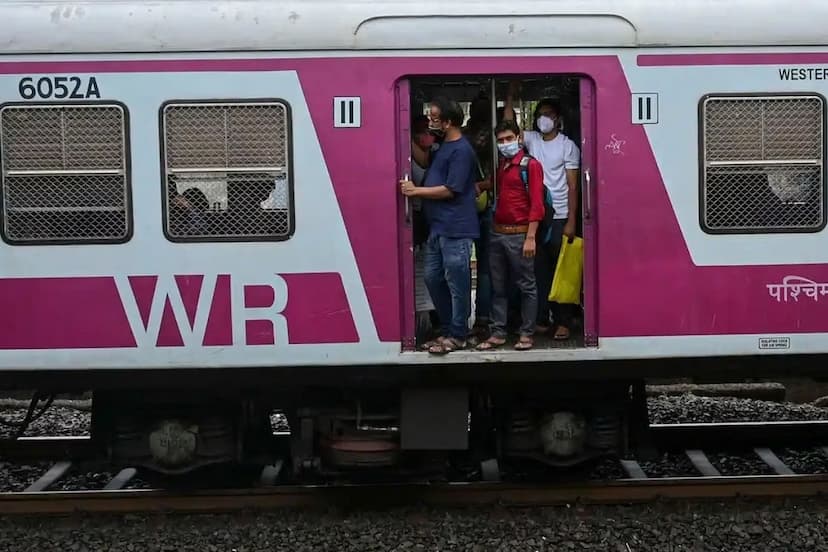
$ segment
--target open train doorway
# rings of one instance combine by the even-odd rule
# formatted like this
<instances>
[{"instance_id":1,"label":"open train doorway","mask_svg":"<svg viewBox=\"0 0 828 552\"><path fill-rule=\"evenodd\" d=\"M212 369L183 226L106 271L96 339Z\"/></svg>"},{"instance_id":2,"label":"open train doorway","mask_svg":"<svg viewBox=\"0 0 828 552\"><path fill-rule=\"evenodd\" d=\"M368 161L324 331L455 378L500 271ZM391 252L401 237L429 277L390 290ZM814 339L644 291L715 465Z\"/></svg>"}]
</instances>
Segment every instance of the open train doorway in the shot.
<instances>
[{"instance_id":1,"label":"open train doorway","mask_svg":"<svg viewBox=\"0 0 828 552\"><path fill-rule=\"evenodd\" d=\"M549 263L547 275L557 263L557 249L547 247L548 254L537 257L538 311L530 350L558 350L597 345L593 291L595 271L593 198L590 183L594 152L593 129L592 80L572 75L515 76L499 75L465 76L440 76L411 78L398 84L398 105L400 109L400 173L422 187L442 143L433 120L433 102L439 98L457 102L464 113L462 135L474 148L477 158L476 206L481 237L474 241L471 264L471 306L468 324L470 337L464 350L473 351L491 335L492 305L492 265L488 249L500 192L497 169L501 159L498 154L495 126L505 118L513 118L523 132L521 142L523 151L542 161L543 152L532 151L540 139L548 139L551 133L541 133L537 123L538 114L554 106L557 142L571 144L565 167L544 166L544 182L548 211L559 227L573 222L575 236L582 239L584 268L580 298L574 303L547 303L550 280L543 281L542 263ZM425 244L430 231L423 200L408 197L401 212L403 230L403 308L409 318L404 325L404 350L421 351L440 334L440 318L426 283ZM520 293L510 272L508 287L507 344L497 347L498 351L518 353L522 317ZM574 177L575 199L549 176L554 174ZM573 217L567 212L574 202ZM549 239L548 231L544 237L544 247Z\"/></svg>"}]
</instances>

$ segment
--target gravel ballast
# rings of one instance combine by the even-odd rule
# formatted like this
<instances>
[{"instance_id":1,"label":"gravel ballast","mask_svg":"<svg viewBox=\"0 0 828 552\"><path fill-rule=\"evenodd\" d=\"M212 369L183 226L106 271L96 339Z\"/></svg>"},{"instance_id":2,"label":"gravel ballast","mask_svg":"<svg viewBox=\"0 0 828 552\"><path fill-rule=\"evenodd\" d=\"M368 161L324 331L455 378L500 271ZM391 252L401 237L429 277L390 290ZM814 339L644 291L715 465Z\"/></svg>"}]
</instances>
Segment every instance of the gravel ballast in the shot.
<instances>
[{"instance_id":1,"label":"gravel ballast","mask_svg":"<svg viewBox=\"0 0 828 552\"><path fill-rule=\"evenodd\" d=\"M480 508L457 510L393 510L385 512L302 512L292 511L257 514L182 516L74 516L66 518L7 518L0 520L0 549L13 552L64 550L81 552L103 550L116 552L159 551L236 552L327 551L526 551L679 552L725 551L800 552L828 550L827 502L814 500L749 502L733 501L710 503L667 503L631 506L581 506L527 509Z\"/></svg>"},{"instance_id":2,"label":"gravel ballast","mask_svg":"<svg viewBox=\"0 0 828 552\"><path fill-rule=\"evenodd\" d=\"M770 475L775 473L771 467L760 458L752 450L738 450L727 452L719 452L708 454L708 458L711 464L724 476Z\"/></svg>"},{"instance_id":3,"label":"gravel ballast","mask_svg":"<svg viewBox=\"0 0 828 552\"><path fill-rule=\"evenodd\" d=\"M748 399L704 397L686 394L685 395L652 397L648 399L650 422L656 424L733 422L794 421L828 420L828 410L809 404L781 403Z\"/></svg>"},{"instance_id":4,"label":"gravel ballast","mask_svg":"<svg viewBox=\"0 0 828 552\"><path fill-rule=\"evenodd\" d=\"M778 457L790 468L796 473L801 474L824 474L828 473L828 455L821 450L817 449L783 449L775 451Z\"/></svg>"},{"instance_id":5,"label":"gravel ballast","mask_svg":"<svg viewBox=\"0 0 828 552\"><path fill-rule=\"evenodd\" d=\"M16 464L0 461L0 492L22 492L41 477L53 466L55 462L39 462L27 464ZM101 490L116 475L116 471L112 471L100 466L92 468L88 467L81 467L69 471L51 487L47 490L57 491ZM152 488L151 484L136 476L130 480L124 489L131 489Z\"/></svg>"},{"instance_id":6,"label":"gravel ballast","mask_svg":"<svg viewBox=\"0 0 828 552\"><path fill-rule=\"evenodd\" d=\"M47 472L53 463L44 462L29 464L18 464L0 461L0 492L21 492Z\"/></svg>"},{"instance_id":7,"label":"gravel ballast","mask_svg":"<svg viewBox=\"0 0 828 552\"><path fill-rule=\"evenodd\" d=\"M49 409L39 418L30 424L24 435L29 436L84 436L90 434L91 413L87 405L88 401L83 402L78 401L80 408L70 407L71 401L64 401L65 406L54 406ZM0 404L0 438L13 435L15 428L25 417L27 409L17 406L11 406ZM274 431L284 432L289 430L287 420L284 414L278 412L271 415L271 424Z\"/></svg>"},{"instance_id":8,"label":"gravel ballast","mask_svg":"<svg viewBox=\"0 0 828 552\"><path fill-rule=\"evenodd\" d=\"M649 397L648 404L651 422L658 424L757 421L828 420L828 409L808 404L783 403L726 397L708 397L685 394L684 395ZM63 436L88 435L91 415L85 402L78 402L83 408L77 409L62 405L50 408L27 429L25 436ZM0 437L9 436L13 431L11 424L19 423L25 416L26 408L5 406L0 403ZM289 431L287 421L283 414L277 412L271 415L271 423L274 431Z\"/></svg>"},{"instance_id":9,"label":"gravel ballast","mask_svg":"<svg viewBox=\"0 0 828 552\"><path fill-rule=\"evenodd\" d=\"M23 436L82 436L89 435L90 431L91 414L88 410L84 410L63 406L53 406L39 418L32 422ZM0 407L0 437L8 437L14 434L16 426L25 419L27 409L16 407Z\"/></svg>"},{"instance_id":10,"label":"gravel ballast","mask_svg":"<svg viewBox=\"0 0 828 552\"><path fill-rule=\"evenodd\" d=\"M686 455L677 453L664 453L659 459L640 462L640 466L648 477L655 478L682 477L691 477L700 475Z\"/></svg>"}]
</instances>

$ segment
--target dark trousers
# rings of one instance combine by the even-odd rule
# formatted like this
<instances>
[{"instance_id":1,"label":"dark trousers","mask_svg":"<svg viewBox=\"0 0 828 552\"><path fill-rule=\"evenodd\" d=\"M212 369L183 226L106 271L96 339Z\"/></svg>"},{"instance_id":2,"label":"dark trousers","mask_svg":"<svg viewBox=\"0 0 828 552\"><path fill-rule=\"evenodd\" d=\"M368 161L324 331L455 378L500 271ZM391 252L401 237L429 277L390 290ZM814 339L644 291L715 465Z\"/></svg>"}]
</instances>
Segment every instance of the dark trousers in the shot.
<instances>
[{"instance_id":1,"label":"dark trousers","mask_svg":"<svg viewBox=\"0 0 828 552\"><path fill-rule=\"evenodd\" d=\"M563 229L566 223L566 219L554 219L551 226L551 232L549 241L545 243L540 243L540 239L546 235L549 228L541 227L538 232L537 250L535 260L535 273L538 291L538 299L537 324L541 326L549 326L551 313L551 323L571 328L574 322L577 305L573 304L566 304L550 303L548 299L563 239Z\"/></svg>"},{"instance_id":2,"label":"dark trousers","mask_svg":"<svg viewBox=\"0 0 828 552\"><path fill-rule=\"evenodd\" d=\"M498 338L505 338L507 334L508 302L511 289L508 284L513 281L520 294L521 316L522 322L519 333L523 336L533 336L537 309L537 295L533 265L533 259L523 255L523 247L525 240L525 234L500 234L492 232L490 236L490 267L493 295L492 308L491 335Z\"/></svg>"},{"instance_id":3,"label":"dark trousers","mask_svg":"<svg viewBox=\"0 0 828 552\"><path fill-rule=\"evenodd\" d=\"M490 271L489 247L490 235L490 227L492 223L492 212L490 208L483 212L478 214L480 229L480 237L474 241L475 248L477 280L476 284L475 307L475 323L486 323L491 316L492 300L492 285Z\"/></svg>"}]
</instances>

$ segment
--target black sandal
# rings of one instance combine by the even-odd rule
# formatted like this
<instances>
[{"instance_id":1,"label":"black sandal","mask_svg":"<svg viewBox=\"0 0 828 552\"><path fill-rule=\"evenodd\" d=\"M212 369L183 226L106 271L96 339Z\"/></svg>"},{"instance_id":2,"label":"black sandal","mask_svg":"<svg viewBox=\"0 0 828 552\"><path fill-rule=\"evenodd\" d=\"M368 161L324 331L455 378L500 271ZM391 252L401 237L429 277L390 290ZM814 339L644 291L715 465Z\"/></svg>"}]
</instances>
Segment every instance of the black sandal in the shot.
<instances>
[{"instance_id":1,"label":"black sandal","mask_svg":"<svg viewBox=\"0 0 828 552\"><path fill-rule=\"evenodd\" d=\"M450 337L451 338L446 338L438 345L429 349L428 352L431 354L437 354L444 355L457 350L463 350L466 346L466 342L455 339Z\"/></svg>"},{"instance_id":2,"label":"black sandal","mask_svg":"<svg viewBox=\"0 0 828 552\"><path fill-rule=\"evenodd\" d=\"M442 342L447 338L443 337L439 337L425 343L421 345L420 349L423 351L428 351L433 348L441 346Z\"/></svg>"}]
</instances>

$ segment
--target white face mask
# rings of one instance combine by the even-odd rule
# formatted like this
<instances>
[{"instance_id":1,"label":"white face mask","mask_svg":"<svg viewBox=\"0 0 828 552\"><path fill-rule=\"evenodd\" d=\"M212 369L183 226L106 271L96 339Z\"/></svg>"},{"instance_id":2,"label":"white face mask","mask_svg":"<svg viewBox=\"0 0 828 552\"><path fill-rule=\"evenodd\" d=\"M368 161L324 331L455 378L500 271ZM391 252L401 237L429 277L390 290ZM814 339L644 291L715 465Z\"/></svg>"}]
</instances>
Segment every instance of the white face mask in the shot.
<instances>
[{"instance_id":1,"label":"white face mask","mask_svg":"<svg viewBox=\"0 0 828 552\"><path fill-rule=\"evenodd\" d=\"M537 120L537 124L539 129L541 133L546 134L552 132L556 126L556 122L555 118L550 117L542 115Z\"/></svg>"}]
</instances>

